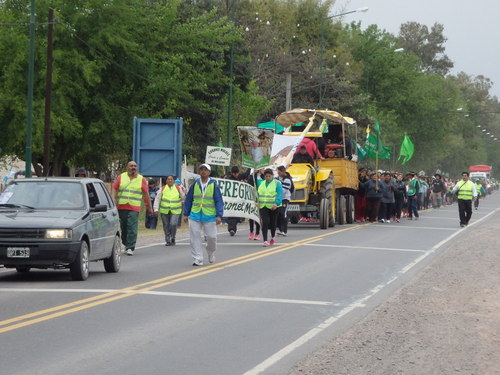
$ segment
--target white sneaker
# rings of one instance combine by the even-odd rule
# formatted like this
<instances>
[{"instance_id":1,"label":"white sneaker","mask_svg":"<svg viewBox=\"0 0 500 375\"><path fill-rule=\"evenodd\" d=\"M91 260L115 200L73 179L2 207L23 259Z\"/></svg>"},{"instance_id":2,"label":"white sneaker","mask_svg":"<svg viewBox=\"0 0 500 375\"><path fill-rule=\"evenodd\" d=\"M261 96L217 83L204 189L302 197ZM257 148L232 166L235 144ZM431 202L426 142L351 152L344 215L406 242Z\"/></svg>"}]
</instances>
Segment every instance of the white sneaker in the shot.
<instances>
[{"instance_id":1,"label":"white sneaker","mask_svg":"<svg viewBox=\"0 0 500 375\"><path fill-rule=\"evenodd\" d=\"M125 254L129 256L133 256L134 254L133 250L129 249L128 248L125 252Z\"/></svg>"},{"instance_id":2,"label":"white sneaker","mask_svg":"<svg viewBox=\"0 0 500 375\"><path fill-rule=\"evenodd\" d=\"M208 259L210 264L216 263L215 262L215 254L213 253L209 255Z\"/></svg>"},{"instance_id":3,"label":"white sneaker","mask_svg":"<svg viewBox=\"0 0 500 375\"><path fill-rule=\"evenodd\" d=\"M203 266L203 262L199 260L196 260L196 258L193 262L192 266Z\"/></svg>"},{"instance_id":4,"label":"white sneaker","mask_svg":"<svg viewBox=\"0 0 500 375\"><path fill-rule=\"evenodd\" d=\"M385 222L387 223L390 223L391 221L387 219L386 220Z\"/></svg>"}]
</instances>

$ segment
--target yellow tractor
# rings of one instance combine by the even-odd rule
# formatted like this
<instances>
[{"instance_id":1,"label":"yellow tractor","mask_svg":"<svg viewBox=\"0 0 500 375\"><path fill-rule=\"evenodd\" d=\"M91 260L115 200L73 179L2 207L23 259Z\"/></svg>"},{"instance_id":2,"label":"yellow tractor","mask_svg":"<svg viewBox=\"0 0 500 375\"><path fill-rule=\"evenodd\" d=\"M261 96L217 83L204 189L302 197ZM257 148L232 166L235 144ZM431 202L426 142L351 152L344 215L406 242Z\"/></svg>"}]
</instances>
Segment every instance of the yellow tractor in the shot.
<instances>
[{"instance_id":1,"label":"yellow tractor","mask_svg":"<svg viewBox=\"0 0 500 375\"><path fill-rule=\"evenodd\" d=\"M314 140L322 156L313 159L313 164L307 163L291 163L295 149L289 154L284 164L289 165L288 170L293 179L295 188L288 207L288 213L291 223L297 223L302 220L315 222L319 222L320 228L324 229L339 224L352 223L354 219L354 195L358 188L357 149L346 135L347 127L354 127L352 134L357 134L355 121L334 111L306 109L294 109L278 115L275 122L286 128L283 135L298 136L298 142L302 142L305 137ZM303 124L298 127L291 127L299 123Z\"/></svg>"}]
</instances>

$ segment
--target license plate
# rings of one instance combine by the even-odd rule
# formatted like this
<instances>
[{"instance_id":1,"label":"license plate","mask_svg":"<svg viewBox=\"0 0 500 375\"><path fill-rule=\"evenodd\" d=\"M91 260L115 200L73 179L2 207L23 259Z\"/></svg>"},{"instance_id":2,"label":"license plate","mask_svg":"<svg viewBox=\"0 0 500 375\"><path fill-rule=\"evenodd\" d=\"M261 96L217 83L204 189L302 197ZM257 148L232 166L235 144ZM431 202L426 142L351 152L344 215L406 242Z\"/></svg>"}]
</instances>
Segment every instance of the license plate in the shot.
<instances>
[{"instance_id":1,"label":"license plate","mask_svg":"<svg viewBox=\"0 0 500 375\"><path fill-rule=\"evenodd\" d=\"M29 258L30 256L30 248L24 247L8 247L7 250L7 257L10 258Z\"/></svg>"},{"instance_id":2,"label":"license plate","mask_svg":"<svg viewBox=\"0 0 500 375\"><path fill-rule=\"evenodd\" d=\"M297 204L289 204L288 207L288 211L300 211L300 206Z\"/></svg>"}]
</instances>

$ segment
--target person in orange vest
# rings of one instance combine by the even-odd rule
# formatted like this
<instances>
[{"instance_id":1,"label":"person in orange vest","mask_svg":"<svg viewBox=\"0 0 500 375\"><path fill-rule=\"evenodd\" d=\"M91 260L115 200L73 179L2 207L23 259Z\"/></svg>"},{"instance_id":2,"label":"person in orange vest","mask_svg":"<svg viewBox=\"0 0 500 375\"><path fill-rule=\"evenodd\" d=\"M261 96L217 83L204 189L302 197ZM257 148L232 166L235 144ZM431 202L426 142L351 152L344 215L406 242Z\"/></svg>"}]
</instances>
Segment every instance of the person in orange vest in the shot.
<instances>
[{"instance_id":1,"label":"person in orange vest","mask_svg":"<svg viewBox=\"0 0 500 375\"><path fill-rule=\"evenodd\" d=\"M171 246L175 245L175 239L179 218L182 212L182 204L185 198L185 194L180 188L180 186L174 184L174 176L170 175L166 179L166 184L157 195L154 202L154 210L156 217L160 214L163 225L163 228L165 236L165 246Z\"/></svg>"},{"instance_id":2,"label":"person in orange vest","mask_svg":"<svg viewBox=\"0 0 500 375\"><path fill-rule=\"evenodd\" d=\"M136 161L130 161L127 165L127 171L119 175L113 183L111 193L113 199L117 205L119 216L122 235L122 243L125 247L125 254L132 256L134 253L137 237L138 223L139 214L141 210L141 200L144 201L148 214L153 215L147 180L142 175L138 174Z\"/></svg>"}]
</instances>

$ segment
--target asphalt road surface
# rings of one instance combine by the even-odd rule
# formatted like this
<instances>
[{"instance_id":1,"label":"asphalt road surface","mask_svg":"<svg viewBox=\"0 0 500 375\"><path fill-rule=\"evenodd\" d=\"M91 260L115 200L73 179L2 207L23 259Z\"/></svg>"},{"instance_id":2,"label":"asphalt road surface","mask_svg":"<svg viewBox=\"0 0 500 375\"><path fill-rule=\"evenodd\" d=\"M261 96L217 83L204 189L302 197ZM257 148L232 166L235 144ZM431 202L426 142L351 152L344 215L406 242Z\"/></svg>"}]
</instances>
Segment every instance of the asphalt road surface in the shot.
<instances>
[{"instance_id":1,"label":"asphalt road surface","mask_svg":"<svg viewBox=\"0 0 500 375\"><path fill-rule=\"evenodd\" d=\"M261 241L248 241L248 223L240 224L236 237L230 237L221 226L215 264L192 268L187 239L179 236L176 247L166 247L161 243L153 243L137 248L135 257L123 257L119 274L105 274L102 263L92 263L90 278L84 282L71 282L68 270L33 270L26 274L0 268L0 374L285 374L310 353L332 338L351 327L413 277L441 251L495 213L500 205L500 193L483 200L479 211L474 211L471 223L467 228L459 228L457 205L423 212L419 221L404 220L400 223L347 225L323 230L312 224L290 226L288 238L278 237L276 246L263 248Z\"/></svg>"}]
</instances>

